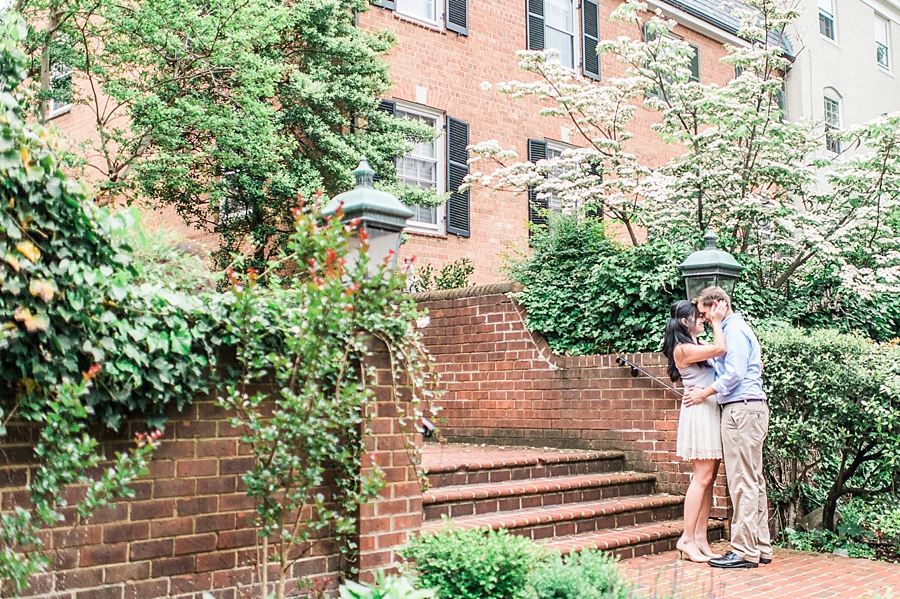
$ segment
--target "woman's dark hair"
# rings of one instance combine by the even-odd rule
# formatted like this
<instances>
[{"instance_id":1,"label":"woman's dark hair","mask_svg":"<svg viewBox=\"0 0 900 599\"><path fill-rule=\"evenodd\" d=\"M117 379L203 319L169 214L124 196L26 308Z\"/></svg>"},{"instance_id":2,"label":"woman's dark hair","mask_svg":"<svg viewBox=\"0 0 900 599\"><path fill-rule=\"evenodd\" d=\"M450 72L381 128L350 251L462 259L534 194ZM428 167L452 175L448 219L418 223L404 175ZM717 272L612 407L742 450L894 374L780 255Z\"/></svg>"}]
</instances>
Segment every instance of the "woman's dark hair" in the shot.
<instances>
[{"instance_id":1,"label":"woman's dark hair","mask_svg":"<svg viewBox=\"0 0 900 599\"><path fill-rule=\"evenodd\" d=\"M662 352L668 359L667 372L672 382L677 382L682 379L680 373L675 363L674 350L679 344L695 342L690 333L688 327L681 321L683 320L689 323L701 317L700 313L696 305L686 300L681 300L670 306L670 318L666 324ZM700 366L709 366L706 362L701 362Z\"/></svg>"}]
</instances>

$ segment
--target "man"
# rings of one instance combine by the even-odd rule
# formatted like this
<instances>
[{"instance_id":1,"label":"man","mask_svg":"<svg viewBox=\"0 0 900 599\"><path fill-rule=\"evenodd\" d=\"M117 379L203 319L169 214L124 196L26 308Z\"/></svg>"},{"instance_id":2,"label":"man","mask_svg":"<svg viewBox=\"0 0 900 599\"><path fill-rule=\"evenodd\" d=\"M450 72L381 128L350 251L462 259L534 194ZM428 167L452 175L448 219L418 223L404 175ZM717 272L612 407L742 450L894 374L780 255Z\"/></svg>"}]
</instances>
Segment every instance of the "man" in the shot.
<instances>
[{"instance_id":1,"label":"man","mask_svg":"<svg viewBox=\"0 0 900 599\"><path fill-rule=\"evenodd\" d=\"M728 294L719 287L708 287L702 291L694 301L703 317L707 319L717 301L723 301L727 304L726 316L722 323L727 350L725 355L715 359L716 380L711 387L688 389L684 397L685 405L701 402L712 395L718 394L717 400L721 407L721 431L728 488L734 510L731 531L732 550L722 557L708 561L710 566L722 568L754 568L761 564L771 563L773 554L768 526L768 507L763 468L763 444L768 431L769 413L762 385L761 347L755 335L740 314L734 312Z\"/></svg>"}]
</instances>

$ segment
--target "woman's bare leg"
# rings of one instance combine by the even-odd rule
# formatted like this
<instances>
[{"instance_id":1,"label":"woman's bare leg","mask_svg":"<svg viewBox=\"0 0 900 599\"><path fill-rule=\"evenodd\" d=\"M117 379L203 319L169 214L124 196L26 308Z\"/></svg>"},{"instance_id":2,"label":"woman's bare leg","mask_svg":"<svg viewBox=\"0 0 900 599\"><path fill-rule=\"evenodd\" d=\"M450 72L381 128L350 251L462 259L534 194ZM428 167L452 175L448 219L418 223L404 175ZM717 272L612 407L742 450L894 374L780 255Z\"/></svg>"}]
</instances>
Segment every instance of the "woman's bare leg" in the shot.
<instances>
[{"instance_id":1,"label":"woman's bare leg","mask_svg":"<svg viewBox=\"0 0 900 599\"><path fill-rule=\"evenodd\" d=\"M713 490L720 463L720 460L712 460L714 463L709 483L705 489L704 500L697 521L694 536L697 545L701 552L712 557L719 557L719 554L714 553L710 547L708 541L708 523L713 497Z\"/></svg>"},{"instance_id":2,"label":"woman's bare leg","mask_svg":"<svg viewBox=\"0 0 900 599\"><path fill-rule=\"evenodd\" d=\"M708 501L712 498L708 493L718 469L719 460L709 459L711 460L692 460L693 475L685 496L684 507L684 531L679 543L679 549L688 555L694 561L701 561L706 555L700 548L704 546L708 547L708 542L705 535L710 506ZM700 531L704 534L701 538L697 536Z\"/></svg>"}]
</instances>

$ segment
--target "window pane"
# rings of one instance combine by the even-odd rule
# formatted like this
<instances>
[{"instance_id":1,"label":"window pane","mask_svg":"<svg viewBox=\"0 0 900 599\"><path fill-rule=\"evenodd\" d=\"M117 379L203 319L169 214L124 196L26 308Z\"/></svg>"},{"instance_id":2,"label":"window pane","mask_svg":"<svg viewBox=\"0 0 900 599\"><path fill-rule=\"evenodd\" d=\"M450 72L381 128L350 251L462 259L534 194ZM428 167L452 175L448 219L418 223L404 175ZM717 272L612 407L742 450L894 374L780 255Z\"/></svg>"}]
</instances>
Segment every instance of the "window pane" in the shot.
<instances>
[{"instance_id":1,"label":"window pane","mask_svg":"<svg viewBox=\"0 0 900 599\"><path fill-rule=\"evenodd\" d=\"M825 12L829 15L833 16L834 13L833 0L818 0L818 6L820 11Z\"/></svg>"},{"instance_id":2,"label":"window pane","mask_svg":"<svg viewBox=\"0 0 900 599\"><path fill-rule=\"evenodd\" d=\"M397 0L397 10L402 13L415 17L431 21L436 21L435 8L435 0Z\"/></svg>"},{"instance_id":3,"label":"window pane","mask_svg":"<svg viewBox=\"0 0 900 599\"><path fill-rule=\"evenodd\" d=\"M572 34L574 34L574 8L572 0L546 0L544 8L545 12L545 21L547 26Z\"/></svg>"},{"instance_id":4,"label":"window pane","mask_svg":"<svg viewBox=\"0 0 900 599\"><path fill-rule=\"evenodd\" d=\"M824 14L820 12L819 17L819 21L820 33L826 37L833 40L834 38L834 31L833 20L831 17Z\"/></svg>"},{"instance_id":5,"label":"window pane","mask_svg":"<svg viewBox=\"0 0 900 599\"><path fill-rule=\"evenodd\" d=\"M840 128L840 106L838 101L827 97L824 100L824 104L825 122L829 125L835 128Z\"/></svg>"},{"instance_id":6,"label":"window pane","mask_svg":"<svg viewBox=\"0 0 900 599\"><path fill-rule=\"evenodd\" d=\"M888 23L883 19L876 17L875 20L875 36L876 42L886 46L888 45L888 41L887 28Z\"/></svg>"},{"instance_id":7,"label":"window pane","mask_svg":"<svg viewBox=\"0 0 900 599\"><path fill-rule=\"evenodd\" d=\"M888 47L880 43L877 43L877 61L880 66L887 68L889 68L889 56Z\"/></svg>"},{"instance_id":8,"label":"window pane","mask_svg":"<svg viewBox=\"0 0 900 599\"><path fill-rule=\"evenodd\" d=\"M560 62L566 67L574 68L574 51L573 47L574 39L573 35L546 27L545 30L545 47L559 50L560 56Z\"/></svg>"}]
</instances>

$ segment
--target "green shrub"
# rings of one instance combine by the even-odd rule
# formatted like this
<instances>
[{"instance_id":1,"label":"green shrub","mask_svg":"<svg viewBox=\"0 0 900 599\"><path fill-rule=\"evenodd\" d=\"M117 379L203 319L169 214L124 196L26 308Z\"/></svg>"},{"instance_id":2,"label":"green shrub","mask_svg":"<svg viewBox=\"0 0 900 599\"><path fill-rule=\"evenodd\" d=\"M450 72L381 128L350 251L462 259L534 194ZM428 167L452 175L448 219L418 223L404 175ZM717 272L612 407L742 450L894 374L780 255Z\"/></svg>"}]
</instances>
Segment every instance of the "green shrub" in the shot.
<instances>
[{"instance_id":1,"label":"green shrub","mask_svg":"<svg viewBox=\"0 0 900 599\"><path fill-rule=\"evenodd\" d=\"M544 552L528 538L509 534L506 530L497 531L480 529L463 530L451 528L446 528L435 534L420 534L399 552L402 557L414 563L404 566L414 574L418 588L434 588L441 599L513 599L526 597L530 570L542 559Z\"/></svg>"},{"instance_id":2,"label":"green shrub","mask_svg":"<svg viewBox=\"0 0 900 599\"><path fill-rule=\"evenodd\" d=\"M871 559L875 557L875 551L865 543L854 540L850 537L825 530L797 531L788 527L784 532L785 537L792 548L801 551L833 553L846 557Z\"/></svg>"},{"instance_id":3,"label":"green shrub","mask_svg":"<svg viewBox=\"0 0 900 599\"><path fill-rule=\"evenodd\" d=\"M376 574L376 581L374 585L360 584L349 580L342 584L339 591L341 599L432 599L435 595L435 591L428 589L415 589L408 578L401 576L386 576L382 570Z\"/></svg>"},{"instance_id":4,"label":"green shrub","mask_svg":"<svg viewBox=\"0 0 900 599\"><path fill-rule=\"evenodd\" d=\"M873 343L860 336L830 330L806 331L783 325L760 327L758 332L763 349L765 387L771 410L770 428L764 452L770 495L777 508L782 528L794 528L796 520L802 513L804 492L820 501L824 509L824 527L836 531L835 513L838 501L845 497L868 496L891 492L895 489L896 465L900 460L900 350L896 345ZM804 491L809 486L821 488Z\"/></svg>"},{"instance_id":5,"label":"green shrub","mask_svg":"<svg viewBox=\"0 0 900 599\"><path fill-rule=\"evenodd\" d=\"M543 335L555 353L583 354L619 351L655 351L659 349L670 305L683 294L683 285L677 266L690 253L691 248L658 242L633 247L622 244L607 236L603 222L595 219L579 219L568 215L554 215L549 230L536 229L532 238L533 252L509 262L507 273L510 279L524 285L524 290L514 296L526 308L528 328Z\"/></svg>"},{"instance_id":6,"label":"green shrub","mask_svg":"<svg viewBox=\"0 0 900 599\"><path fill-rule=\"evenodd\" d=\"M469 278L474 271L474 266L468 258L461 258L446 265L437 273L431 264L426 264L416 272L416 276L410 278L410 285L408 291L415 293L436 290L446 290L467 287L469 283Z\"/></svg>"},{"instance_id":7,"label":"green shrub","mask_svg":"<svg viewBox=\"0 0 900 599\"><path fill-rule=\"evenodd\" d=\"M608 554L592 550L586 550L563 558L558 554L551 555L532 571L530 581L534 599L629 599L632 595L633 585L626 580L616 564L617 559Z\"/></svg>"}]
</instances>

